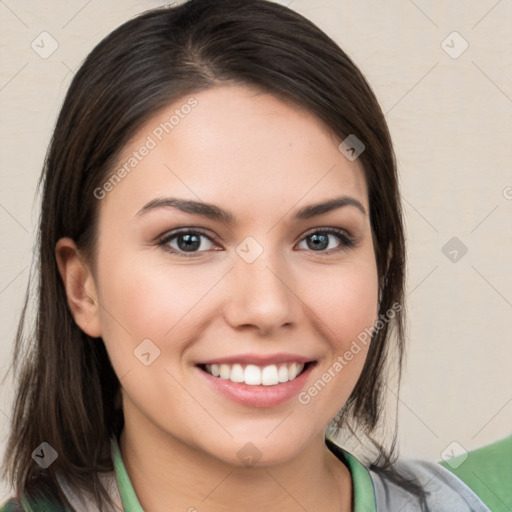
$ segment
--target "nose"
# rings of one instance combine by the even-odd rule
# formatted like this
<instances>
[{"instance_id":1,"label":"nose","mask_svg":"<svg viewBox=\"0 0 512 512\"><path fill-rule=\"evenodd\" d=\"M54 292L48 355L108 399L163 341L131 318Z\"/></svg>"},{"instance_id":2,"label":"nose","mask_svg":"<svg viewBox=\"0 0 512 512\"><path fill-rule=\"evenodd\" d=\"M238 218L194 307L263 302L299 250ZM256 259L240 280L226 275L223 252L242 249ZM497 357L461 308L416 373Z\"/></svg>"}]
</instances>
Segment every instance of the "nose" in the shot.
<instances>
[{"instance_id":1,"label":"nose","mask_svg":"<svg viewBox=\"0 0 512 512\"><path fill-rule=\"evenodd\" d=\"M291 327L297 323L303 303L294 291L295 278L284 260L276 257L271 258L267 250L250 264L241 257L236 256L233 270L229 274L229 299L225 302L224 313L225 320L235 329L252 328L262 335L270 334L282 327Z\"/></svg>"}]
</instances>

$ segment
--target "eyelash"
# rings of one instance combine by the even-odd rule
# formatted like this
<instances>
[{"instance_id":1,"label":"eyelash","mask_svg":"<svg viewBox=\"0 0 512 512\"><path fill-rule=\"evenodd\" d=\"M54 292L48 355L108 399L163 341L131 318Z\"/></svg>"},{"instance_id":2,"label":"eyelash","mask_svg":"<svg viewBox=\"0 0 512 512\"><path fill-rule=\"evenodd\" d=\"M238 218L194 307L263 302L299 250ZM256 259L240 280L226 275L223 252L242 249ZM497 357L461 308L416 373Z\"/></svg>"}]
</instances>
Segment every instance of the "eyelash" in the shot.
<instances>
[{"instance_id":1,"label":"eyelash","mask_svg":"<svg viewBox=\"0 0 512 512\"><path fill-rule=\"evenodd\" d=\"M187 228L169 233L165 235L157 241L157 245L161 247L166 251L172 254L187 258L193 258L207 251L194 251L189 253L169 247L169 242L174 239L183 234L194 234L203 236L213 243L217 243L216 239L208 235L200 229L196 228L195 229ZM346 251L357 246L357 241L344 230L330 227L328 228L318 228L305 234L300 242L317 233L336 235L339 239L341 243L339 248L331 249L329 250L315 251L308 249L312 252L322 255L329 255L333 252L341 252Z\"/></svg>"}]
</instances>

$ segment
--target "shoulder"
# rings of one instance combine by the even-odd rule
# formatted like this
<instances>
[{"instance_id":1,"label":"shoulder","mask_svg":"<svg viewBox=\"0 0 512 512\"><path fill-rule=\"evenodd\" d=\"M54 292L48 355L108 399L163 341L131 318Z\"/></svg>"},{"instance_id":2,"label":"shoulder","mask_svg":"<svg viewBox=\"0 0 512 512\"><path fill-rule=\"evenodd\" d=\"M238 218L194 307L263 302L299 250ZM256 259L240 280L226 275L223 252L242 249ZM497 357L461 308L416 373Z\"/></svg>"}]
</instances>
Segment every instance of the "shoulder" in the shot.
<instances>
[{"instance_id":1,"label":"shoulder","mask_svg":"<svg viewBox=\"0 0 512 512\"><path fill-rule=\"evenodd\" d=\"M400 510L404 512L410 511L423 510L441 512L489 512L489 510L471 489L451 473L437 463L416 459L401 459L394 464L394 469L407 478L415 479L422 487L425 493L423 505L421 499L397 484L383 471L369 470L374 484L377 506L377 510Z\"/></svg>"},{"instance_id":2,"label":"shoulder","mask_svg":"<svg viewBox=\"0 0 512 512\"><path fill-rule=\"evenodd\" d=\"M512 481L512 435L503 439L457 456L453 458L444 459L441 463L444 467L455 474L460 478L470 478L479 467L488 474L499 474L501 478L507 474Z\"/></svg>"},{"instance_id":3,"label":"shoulder","mask_svg":"<svg viewBox=\"0 0 512 512\"><path fill-rule=\"evenodd\" d=\"M495 442L449 459L446 459L440 464L463 481L493 510L512 510L512 435Z\"/></svg>"}]
</instances>

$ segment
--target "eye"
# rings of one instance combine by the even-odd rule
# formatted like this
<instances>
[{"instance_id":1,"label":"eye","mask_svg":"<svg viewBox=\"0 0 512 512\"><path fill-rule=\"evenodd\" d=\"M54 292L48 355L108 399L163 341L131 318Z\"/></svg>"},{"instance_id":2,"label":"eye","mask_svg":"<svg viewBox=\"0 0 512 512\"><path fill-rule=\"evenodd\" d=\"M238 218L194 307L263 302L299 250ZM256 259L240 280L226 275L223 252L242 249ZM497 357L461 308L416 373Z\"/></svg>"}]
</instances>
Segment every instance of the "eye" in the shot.
<instances>
[{"instance_id":1,"label":"eye","mask_svg":"<svg viewBox=\"0 0 512 512\"><path fill-rule=\"evenodd\" d=\"M355 241L346 231L336 228L321 228L309 233L300 242L306 241L306 249L310 249L314 252L336 252L348 250L356 245ZM339 243L330 243L337 238Z\"/></svg>"},{"instance_id":2,"label":"eye","mask_svg":"<svg viewBox=\"0 0 512 512\"><path fill-rule=\"evenodd\" d=\"M191 229L187 228L180 231L175 231L167 234L158 241L157 245L162 247L166 251L179 256L188 257L195 257L204 252L221 249L212 249L215 245L215 240L199 229ZM346 231L336 228L322 228L311 232L301 239L301 243L306 242L306 249L319 253L327 253L345 251L356 246L356 242Z\"/></svg>"},{"instance_id":3,"label":"eye","mask_svg":"<svg viewBox=\"0 0 512 512\"><path fill-rule=\"evenodd\" d=\"M210 250L214 242L211 237L208 236L200 230L193 230L187 229L168 234L158 241L158 245L163 247L167 251L171 253L186 257L193 257L200 253Z\"/></svg>"}]
</instances>

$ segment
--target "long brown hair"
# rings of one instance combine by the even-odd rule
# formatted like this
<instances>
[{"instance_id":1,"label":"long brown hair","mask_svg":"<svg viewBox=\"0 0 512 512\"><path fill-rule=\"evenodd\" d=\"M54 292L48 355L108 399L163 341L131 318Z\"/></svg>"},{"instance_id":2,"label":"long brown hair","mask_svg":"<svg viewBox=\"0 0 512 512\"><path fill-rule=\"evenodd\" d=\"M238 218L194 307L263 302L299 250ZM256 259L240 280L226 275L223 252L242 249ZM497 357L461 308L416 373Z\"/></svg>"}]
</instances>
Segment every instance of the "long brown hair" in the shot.
<instances>
[{"instance_id":1,"label":"long brown hair","mask_svg":"<svg viewBox=\"0 0 512 512\"><path fill-rule=\"evenodd\" d=\"M99 199L93 193L113 173L116 160L127 142L152 115L178 98L226 83L246 84L295 102L325 122L341 140L354 133L366 147L359 157L368 185L370 214L381 293L379 314L384 315L396 304L402 304L404 296L404 235L395 159L388 127L375 96L362 73L332 39L304 17L286 7L263 0L191 0L181 5L148 11L120 26L93 49L74 77L58 117L41 176L42 204L38 236L35 303L37 308L36 324L28 327L26 313L32 297L28 293L14 346L13 366L18 382L10 436L5 458L5 471L17 494L36 497L53 491L66 503L57 483L57 475L62 472L74 489L92 492L101 510L107 510L110 502L97 474L113 470L109 439L123 428L123 418L118 394L119 384L101 340L90 338L74 323L55 259L55 244L62 237L71 237L93 265ZM396 348L395 364L400 375L404 348L404 309L374 332L363 371L350 397L331 426L361 432L371 437L382 416L389 351ZM60 454L51 466L44 470L32 461L31 453L44 440ZM396 437L388 449L374 441L379 453L373 466L383 469L390 468ZM411 482L408 489L419 490Z\"/></svg>"}]
</instances>

